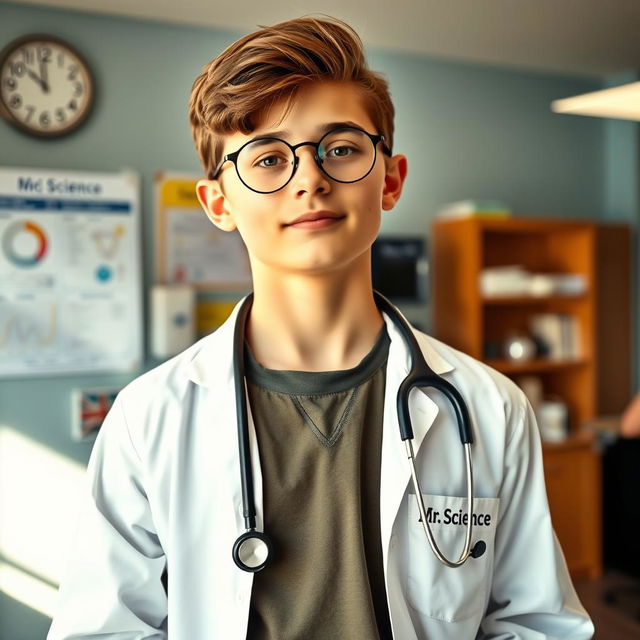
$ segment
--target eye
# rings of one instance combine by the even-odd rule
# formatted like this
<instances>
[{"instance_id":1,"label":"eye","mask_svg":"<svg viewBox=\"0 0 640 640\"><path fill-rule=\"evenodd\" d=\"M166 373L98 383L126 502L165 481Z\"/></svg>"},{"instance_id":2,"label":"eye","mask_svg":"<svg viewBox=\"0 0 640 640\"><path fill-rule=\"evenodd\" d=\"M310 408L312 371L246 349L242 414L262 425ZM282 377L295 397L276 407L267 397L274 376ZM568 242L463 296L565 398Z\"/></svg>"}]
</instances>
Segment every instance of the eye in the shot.
<instances>
[{"instance_id":1,"label":"eye","mask_svg":"<svg viewBox=\"0 0 640 640\"><path fill-rule=\"evenodd\" d=\"M339 145L327 150L326 155L329 158L344 158L349 156L355 153L357 153L358 149L352 146L348 145Z\"/></svg>"},{"instance_id":2,"label":"eye","mask_svg":"<svg viewBox=\"0 0 640 640\"><path fill-rule=\"evenodd\" d=\"M277 167L283 164L287 164L288 160L281 156L272 154L272 155L265 156L256 162L254 166L262 168L272 168Z\"/></svg>"}]
</instances>

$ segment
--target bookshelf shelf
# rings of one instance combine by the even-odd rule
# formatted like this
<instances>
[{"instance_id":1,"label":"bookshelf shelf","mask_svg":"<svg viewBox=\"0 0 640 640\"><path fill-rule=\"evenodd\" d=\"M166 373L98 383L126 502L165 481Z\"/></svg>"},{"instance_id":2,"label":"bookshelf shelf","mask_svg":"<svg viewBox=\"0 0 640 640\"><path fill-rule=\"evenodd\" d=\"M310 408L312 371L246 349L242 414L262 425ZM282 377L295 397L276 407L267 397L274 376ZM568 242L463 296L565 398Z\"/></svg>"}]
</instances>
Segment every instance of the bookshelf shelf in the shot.
<instances>
[{"instance_id":1,"label":"bookshelf shelf","mask_svg":"<svg viewBox=\"0 0 640 640\"><path fill-rule=\"evenodd\" d=\"M596 374L598 362L596 315L598 297L596 255L596 226L590 222L524 218L493 219L472 217L452 220L435 219L431 230L433 293L433 330L437 338L488 364L518 382L521 376L534 376L540 380L545 397L562 399L568 408L570 428L569 437L561 443L543 443L543 453L547 490L553 523L573 576L598 576L601 571L600 459L589 439L584 436L583 425L597 414ZM483 359L483 353L500 353L508 337L515 333L531 336L532 323L541 315L570 317L575 329L574 349L567 351L578 356L560 359L539 358L526 362L517 362L504 359ZM568 274L581 276L586 284L585 291L577 295L483 295L479 285L483 269L515 265L532 274Z\"/></svg>"},{"instance_id":2,"label":"bookshelf shelf","mask_svg":"<svg viewBox=\"0 0 640 640\"><path fill-rule=\"evenodd\" d=\"M543 451L558 451L582 449L586 447L590 448L594 448L597 446L595 434L591 431L584 430L578 433L570 435L566 440L559 442L543 442Z\"/></svg>"},{"instance_id":3,"label":"bookshelf shelf","mask_svg":"<svg viewBox=\"0 0 640 640\"><path fill-rule=\"evenodd\" d=\"M551 305L556 303L581 302L588 301L589 297L587 293L582 293L575 295L560 295L558 294L541 296L537 295L497 296L483 296L481 300L484 305L506 306L525 305Z\"/></svg>"},{"instance_id":4,"label":"bookshelf shelf","mask_svg":"<svg viewBox=\"0 0 640 640\"><path fill-rule=\"evenodd\" d=\"M578 367L584 367L590 364L589 360L580 358L580 359L555 360L545 359L538 359L522 362L498 359L490 359L484 360L487 364L502 373L510 375L547 372L569 370Z\"/></svg>"}]
</instances>

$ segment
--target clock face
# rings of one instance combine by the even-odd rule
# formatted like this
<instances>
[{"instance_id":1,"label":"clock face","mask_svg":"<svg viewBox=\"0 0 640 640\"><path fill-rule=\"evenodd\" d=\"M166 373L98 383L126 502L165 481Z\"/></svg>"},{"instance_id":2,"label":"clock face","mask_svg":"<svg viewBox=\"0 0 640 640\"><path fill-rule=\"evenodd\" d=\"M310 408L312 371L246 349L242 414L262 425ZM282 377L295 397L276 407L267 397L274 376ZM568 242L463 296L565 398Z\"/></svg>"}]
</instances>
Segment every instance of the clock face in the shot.
<instances>
[{"instance_id":1,"label":"clock face","mask_svg":"<svg viewBox=\"0 0 640 640\"><path fill-rule=\"evenodd\" d=\"M80 54L68 44L54 37L45 35L34 35L21 38L8 45L0 55L0 113L10 122L23 130L38 136L51 137L65 134L77 128L87 118L93 103L93 81L88 66Z\"/></svg>"}]
</instances>

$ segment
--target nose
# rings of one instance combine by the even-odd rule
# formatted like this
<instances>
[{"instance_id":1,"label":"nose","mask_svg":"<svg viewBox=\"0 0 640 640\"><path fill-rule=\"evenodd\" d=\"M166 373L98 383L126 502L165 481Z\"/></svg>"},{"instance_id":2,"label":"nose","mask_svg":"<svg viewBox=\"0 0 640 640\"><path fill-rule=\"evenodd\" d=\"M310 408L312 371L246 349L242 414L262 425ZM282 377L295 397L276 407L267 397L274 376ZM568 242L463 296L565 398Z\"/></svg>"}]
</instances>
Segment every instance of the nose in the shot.
<instances>
[{"instance_id":1,"label":"nose","mask_svg":"<svg viewBox=\"0 0 640 640\"><path fill-rule=\"evenodd\" d=\"M331 187L329 179L320 168L317 163L315 157L315 149L310 142L309 146L305 145L296 150L297 163L294 175L292 179L293 186L297 195L301 195L305 193L326 193L330 191Z\"/></svg>"}]
</instances>

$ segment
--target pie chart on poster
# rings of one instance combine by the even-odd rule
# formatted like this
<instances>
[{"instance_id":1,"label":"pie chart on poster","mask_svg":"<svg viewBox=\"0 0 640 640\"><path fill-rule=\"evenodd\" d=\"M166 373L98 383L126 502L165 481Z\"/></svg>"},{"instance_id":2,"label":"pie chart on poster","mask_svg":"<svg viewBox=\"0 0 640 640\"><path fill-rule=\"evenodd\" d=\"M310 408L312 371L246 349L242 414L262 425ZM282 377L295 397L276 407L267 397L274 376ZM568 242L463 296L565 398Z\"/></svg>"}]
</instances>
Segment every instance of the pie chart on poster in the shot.
<instances>
[{"instance_id":1,"label":"pie chart on poster","mask_svg":"<svg viewBox=\"0 0 640 640\"><path fill-rule=\"evenodd\" d=\"M42 228L34 222L28 220L26 221L16 221L10 224L5 231L2 238L2 250L9 262L18 267L31 267L35 266L42 261L48 250L48 240Z\"/></svg>"},{"instance_id":2,"label":"pie chart on poster","mask_svg":"<svg viewBox=\"0 0 640 640\"><path fill-rule=\"evenodd\" d=\"M113 274L111 268L106 265L100 265L96 270L95 274L98 281L104 283L105 283L111 280Z\"/></svg>"}]
</instances>

